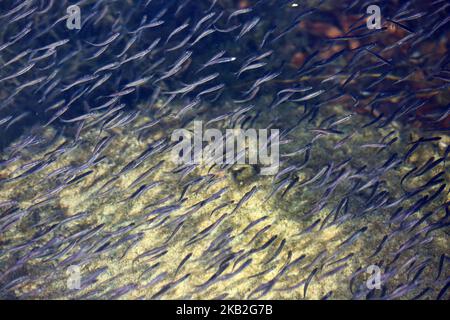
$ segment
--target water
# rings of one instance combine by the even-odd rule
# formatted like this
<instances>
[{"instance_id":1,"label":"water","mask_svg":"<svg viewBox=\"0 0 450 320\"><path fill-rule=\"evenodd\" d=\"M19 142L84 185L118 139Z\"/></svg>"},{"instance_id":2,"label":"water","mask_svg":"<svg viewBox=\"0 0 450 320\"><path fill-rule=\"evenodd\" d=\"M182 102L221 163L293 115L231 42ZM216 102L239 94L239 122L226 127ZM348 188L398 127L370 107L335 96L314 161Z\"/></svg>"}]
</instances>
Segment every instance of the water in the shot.
<instances>
[{"instance_id":1,"label":"water","mask_svg":"<svg viewBox=\"0 0 450 320\"><path fill-rule=\"evenodd\" d=\"M2 41L0 81L2 143L0 181L0 296L4 299L247 299L252 298L275 299L447 299L448 205L448 68L445 5L405 1L381 6L382 29L368 30L363 15L367 5L358 1L309 1L296 6L294 1L87 1L79 2L81 29L68 30L64 16L70 3L63 1L48 4L5 1L0 4L0 17L6 25L0 33ZM261 174L268 163L176 163L174 133L183 128L195 134L194 121L225 135L226 130L279 130L279 169L272 175ZM20 75L15 74L34 63L31 69ZM25 56L10 62L21 53Z\"/></svg>"}]
</instances>

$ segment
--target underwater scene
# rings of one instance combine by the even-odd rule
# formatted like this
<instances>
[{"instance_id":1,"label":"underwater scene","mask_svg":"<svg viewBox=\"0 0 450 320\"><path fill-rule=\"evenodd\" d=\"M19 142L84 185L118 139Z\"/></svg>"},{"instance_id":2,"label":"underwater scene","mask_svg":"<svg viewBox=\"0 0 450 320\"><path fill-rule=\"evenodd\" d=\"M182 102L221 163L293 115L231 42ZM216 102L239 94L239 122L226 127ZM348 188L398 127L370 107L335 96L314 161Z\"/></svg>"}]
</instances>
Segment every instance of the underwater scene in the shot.
<instances>
[{"instance_id":1,"label":"underwater scene","mask_svg":"<svg viewBox=\"0 0 450 320\"><path fill-rule=\"evenodd\" d=\"M450 144L450 2L446 0L347 0L0 0L0 300L85 299L188 299L390 300L394 299L449 300Z\"/></svg>"}]
</instances>

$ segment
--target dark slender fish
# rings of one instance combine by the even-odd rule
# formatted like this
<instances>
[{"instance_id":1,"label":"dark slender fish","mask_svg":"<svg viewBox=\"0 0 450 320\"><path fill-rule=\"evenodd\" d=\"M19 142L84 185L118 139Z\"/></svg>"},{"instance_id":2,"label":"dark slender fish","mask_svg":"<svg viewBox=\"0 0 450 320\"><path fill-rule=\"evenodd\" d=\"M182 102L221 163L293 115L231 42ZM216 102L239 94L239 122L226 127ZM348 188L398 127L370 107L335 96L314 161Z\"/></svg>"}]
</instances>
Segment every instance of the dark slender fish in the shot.
<instances>
[{"instance_id":1,"label":"dark slender fish","mask_svg":"<svg viewBox=\"0 0 450 320\"><path fill-rule=\"evenodd\" d=\"M175 272L175 276L174 274L175 277L181 269L189 259L192 255L192 253L190 253L186 255L182 260L178 266Z\"/></svg>"},{"instance_id":2,"label":"dark slender fish","mask_svg":"<svg viewBox=\"0 0 450 320\"><path fill-rule=\"evenodd\" d=\"M256 220L251 222L245 227L241 233L242 234L244 234L249 230L258 224L264 221L268 218L268 216L264 216L260 218L259 218Z\"/></svg>"},{"instance_id":3,"label":"dark slender fish","mask_svg":"<svg viewBox=\"0 0 450 320\"><path fill-rule=\"evenodd\" d=\"M307 290L313 278L318 271L320 269L316 268L309 274L309 275L305 282L304 287L303 294L303 298L306 299Z\"/></svg>"},{"instance_id":4,"label":"dark slender fish","mask_svg":"<svg viewBox=\"0 0 450 320\"><path fill-rule=\"evenodd\" d=\"M232 215L242 207L242 205L243 205L260 189L256 186L253 186L251 190L246 193L239 201L236 206L230 214L231 215Z\"/></svg>"}]
</instances>

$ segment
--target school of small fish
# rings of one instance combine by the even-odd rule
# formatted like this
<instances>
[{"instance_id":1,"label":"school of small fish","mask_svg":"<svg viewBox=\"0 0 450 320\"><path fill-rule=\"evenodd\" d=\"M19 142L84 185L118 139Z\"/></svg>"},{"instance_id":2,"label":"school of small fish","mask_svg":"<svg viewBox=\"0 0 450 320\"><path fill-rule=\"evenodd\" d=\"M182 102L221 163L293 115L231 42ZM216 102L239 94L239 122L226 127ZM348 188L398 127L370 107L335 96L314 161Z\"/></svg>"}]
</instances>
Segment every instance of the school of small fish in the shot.
<instances>
[{"instance_id":1,"label":"school of small fish","mask_svg":"<svg viewBox=\"0 0 450 320\"><path fill-rule=\"evenodd\" d=\"M449 52L450 4L447 0L381 2L382 28L368 30L366 9L373 1L281 0L82 0L75 3L65 0L0 0L0 299L450 299L449 236L450 206L450 57ZM193 130L194 119L213 129L280 129L280 168L274 176L260 175L261 165L192 163L180 164L173 162L171 133L178 128ZM69 29L66 24L71 15L65 10L72 5L80 7L81 29ZM298 65L290 58L301 51Z\"/></svg>"}]
</instances>

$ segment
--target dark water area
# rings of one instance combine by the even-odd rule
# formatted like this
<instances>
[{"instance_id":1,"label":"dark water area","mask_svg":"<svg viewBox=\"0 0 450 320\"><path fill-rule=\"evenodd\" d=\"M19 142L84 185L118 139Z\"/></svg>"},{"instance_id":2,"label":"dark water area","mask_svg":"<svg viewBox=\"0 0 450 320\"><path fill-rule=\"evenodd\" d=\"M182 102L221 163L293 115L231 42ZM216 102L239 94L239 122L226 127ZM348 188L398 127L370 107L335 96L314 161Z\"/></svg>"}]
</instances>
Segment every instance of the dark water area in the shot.
<instances>
[{"instance_id":1,"label":"dark water area","mask_svg":"<svg viewBox=\"0 0 450 320\"><path fill-rule=\"evenodd\" d=\"M23 40L3 50L2 58L6 61L29 49L42 47L60 40L70 40L46 59L38 61L35 69L24 78L32 80L58 71L54 80L60 79L59 86L69 84L81 76L90 74L101 66L97 60L107 63L115 61L115 56L134 35L128 32L137 29L144 19L173 12L177 14L157 27L143 30L133 47L138 53L161 35L167 35L188 21L201 21L209 5L207 1L190 1L186 4L175 1L155 1L150 2L148 6L135 1L110 1L106 10L102 2L81 1L88 15L82 29L69 32L64 21L48 19L64 15L70 2L54 1L46 5L45 1L29 6L31 19L24 18L3 28L2 35L5 44L16 34L27 30L29 21L34 22ZM373 43L375 38L334 41L327 40L330 35L341 36L344 29L352 24L358 25L364 3L328 2L292 7L292 1L261 1L254 4L236 1L224 1L217 4L229 12L242 6L252 8L250 13L237 16L229 20L236 23L220 23L228 19L220 17L214 26L229 28L245 23L248 16L260 18L258 26L237 42L233 40L238 32L214 32L192 47L191 68L195 70L220 50L226 50L229 56L247 57L256 52L262 52L261 45L274 52L264 69L283 72L278 79L264 88L266 92L277 92L288 83L297 84L298 72L303 62L309 57L325 57L341 51ZM313 68L303 73L309 79L301 85L326 89L329 97L343 93L362 99L382 93L393 100L400 94L407 96L420 88L426 101L411 117L430 126L437 126L427 114L430 110L438 115L448 110L448 88L441 79L435 78L448 61L445 55L449 43L441 40L448 32L448 25L444 25L412 47L404 48L394 48L388 51L387 58L395 57L395 67L389 64L377 65L376 57L371 64L364 64L363 72L375 74L364 78L360 76L344 89L336 88L335 84L320 84L331 68L346 66L341 59L334 60L320 68ZM8 100L16 84L10 81L3 84L4 103L1 112L2 117L11 115L8 109L14 109L14 117L30 112L22 121L12 124L2 137L2 147L8 145L23 129L37 123L42 124L51 117L40 99L45 88L41 88L38 96L32 88L24 90L12 100ZM74 105L66 112L71 118L80 115L100 101L99 97L110 94L115 87L119 87L134 80L140 74L152 67L151 62L158 63L163 59L162 66L177 60L184 49L169 51L156 49L141 68L116 68L110 81L96 90L96 95ZM389 23L387 30L376 39L378 47L384 47L421 26L422 21L411 14L407 25ZM219 78L228 89L223 92L237 99L247 83L254 79L253 74L244 74L237 84L233 73L239 71L237 65ZM387 17L394 17L399 8L404 8L405 16L409 13L422 14L431 6L426 3L415 3L412 11L410 1L391 1L383 5L383 14ZM128 33L109 46L99 58L86 61L102 47L88 46L87 41L96 42L100 35L110 35L117 32ZM150 99L155 86L146 85L134 97L126 96L122 99L129 109ZM413 73L410 79L392 87L388 87L388 81L372 88L367 94L364 90L380 75L393 79L401 79ZM81 88L50 95L46 100L47 106L61 99L70 101ZM374 109L387 114L396 110L391 101L381 100L371 105ZM433 22L447 19L445 2L436 2ZM171 86L174 81L189 81L193 75L185 70L163 85ZM14 6L14 1L2 1L5 13ZM356 67L343 72L342 76L350 76L359 71ZM414 50L419 50L429 46L421 57L414 57ZM448 116L437 124L448 130ZM181 32L174 36L174 42L186 39ZM440 46L442 53L432 54L432 48ZM206 21L208 25L220 16L217 15ZM374 113L365 106L361 112ZM1 71L14 70L15 64L8 68ZM336 10L342 11L342 15L336 15ZM292 24L297 18L299 26ZM43 13L33 15L34 11ZM13 102L14 108L8 107Z\"/></svg>"},{"instance_id":2,"label":"dark water area","mask_svg":"<svg viewBox=\"0 0 450 320\"><path fill-rule=\"evenodd\" d=\"M0 298L7 299L376 299L448 299L449 205L450 104L449 1L418 1L153 0L67 1L9 0L0 2ZM259 162L219 162L176 162L174 132L189 132L201 141L198 147L216 146L217 140L238 136L241 131L279 130L266 144L277 153L277 170L268 176L263 173L269 164L258 154ZM200 121L204 132L224 135L213 141L201 140L195 128ZM371 270L377 270L379 286L373 287ZM247 145L242 157L260 152ZM368 6L379 8L379 26L375 17Z\"/></svg>"}]
</instances>

